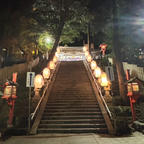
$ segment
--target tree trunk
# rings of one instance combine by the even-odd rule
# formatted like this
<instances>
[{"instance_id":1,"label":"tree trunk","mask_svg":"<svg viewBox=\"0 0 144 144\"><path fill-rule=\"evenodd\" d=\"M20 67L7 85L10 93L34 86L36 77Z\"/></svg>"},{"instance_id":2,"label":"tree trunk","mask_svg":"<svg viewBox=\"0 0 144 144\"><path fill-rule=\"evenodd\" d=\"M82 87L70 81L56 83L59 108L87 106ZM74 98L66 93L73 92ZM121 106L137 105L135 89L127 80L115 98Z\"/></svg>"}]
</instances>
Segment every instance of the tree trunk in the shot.
<instances>
[{"instance_id":1,"label":"tree trunk","mask_svg":"<svg viewBox=\"0 0 144 144\"><path fill-rule=\"evenodd\" d=\"M56 49L59 43L60 37L61 36L64 25L64 20L61 20L61 22L58 29L58 33L57 33L53 47L49 57L49 60L53 60L52 59L56 51Z\"/></svg>"},{"instance_id":2,"label":"tree trunk","mask_svg":"<svg viewBox=\"0 0 144 144\"><path fill-rule=\"evenodd\" d=\"M63 14L63 10L62 12L63 6L63 0L60 0L59 3L59 9L60 15L59 24L58 31L56 35L55 41L51 52L49 56L49 60L48 58L49 61L52 60L53 57L55 53L60 40L60 35L61 37L62 32L65 22L65 18L66 18ZM66 15L66 12L65 13Z\"/></svg>"},{"instance_id":3,"label":"tree trunk","mask_svg":"<svg viewBox=\"0 0 144 144\"><path fill-rule=\"evenodd\" d=\"M113 47L112 47L113 49L114 59L116 66L117 73L118 77L119 89L120 95L124 102L125 100L126 102L126 87L124 83L124 72L122 63L120 59L120 53L121 49L119 43L120 43L119 40L119 30L118 15L117 0L112 0L113 6L112 4L113 8Z\"/></svg>"},{"instance_id":4,"label":"tree trunk","mask_svg":"<svg viewBox=\"0 0 144 144\"><path fill-rule=\"evenodd\" d=\"M88 23L88 32L86 33L88 33L87 37L88 41L88 49L90 52L90 46L91 42L90 37L91 36L90 33L90 23Z\"/></svg>"}]
</instances>

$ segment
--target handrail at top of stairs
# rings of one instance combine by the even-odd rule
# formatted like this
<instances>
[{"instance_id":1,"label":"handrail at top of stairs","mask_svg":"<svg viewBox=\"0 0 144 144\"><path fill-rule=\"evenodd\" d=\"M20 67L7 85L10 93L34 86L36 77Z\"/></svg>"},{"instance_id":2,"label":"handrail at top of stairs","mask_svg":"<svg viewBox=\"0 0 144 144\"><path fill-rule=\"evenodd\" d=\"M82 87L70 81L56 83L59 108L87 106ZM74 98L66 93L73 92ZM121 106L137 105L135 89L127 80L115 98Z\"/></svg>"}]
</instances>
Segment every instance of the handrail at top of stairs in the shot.
<instances>
[{"instance_id":1,"label":"handrail at top of stairs","mask_svg":"<svg viewBox=\"0 0 144 144\"><path fill-rule=\"evenodd\" d=\"M46 85L43 92L42 96L39 101L33 113L31 113L31 119L32 121L35 116L37 112L40 107L41 103L42 102L44 97L49 85L52 80L54 74L56 70L56 67L53 72L52 70L52 74L50 76L49 80L47 80Z\"/></svg>"},{"instance_id":2,"label":"handrail at top of stairs","mask_svg":"<svg viewBox=\"0 0 144 144\"><path fill-rule=\"evenodd\" d=\"M89 66L89 65L85 59L84 63L85 62L89 71L90 72L95 84L97 88L101 98L107 111L110 118L112 119L112 115L108 106L103 96L100 88L91 70Z\"/></svg>"}]
</instances>

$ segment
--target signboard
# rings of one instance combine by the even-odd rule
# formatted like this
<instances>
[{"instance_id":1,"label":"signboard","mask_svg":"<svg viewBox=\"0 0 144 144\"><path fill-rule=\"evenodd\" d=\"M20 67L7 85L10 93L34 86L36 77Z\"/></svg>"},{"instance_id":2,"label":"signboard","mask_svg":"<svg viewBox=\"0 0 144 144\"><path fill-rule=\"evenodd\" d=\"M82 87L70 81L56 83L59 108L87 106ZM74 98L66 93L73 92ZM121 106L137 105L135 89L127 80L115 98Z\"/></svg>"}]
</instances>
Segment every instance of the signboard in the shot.
<instances>
[{"instance_id":1,"label":"signboard","mask_svg":"<svg viewBox=\"0 0 144 144\"><path fill-rule=\"evenodd\" d=\"M114 76L113 67L111 66L106 66L105 69L107 75L110 81L114 81Z\"/></svg>"},{"instance_id":2,"label":"signboard","mask_svg":"<svg viewBox=\"0 0 144 144\"><path fill-rule=\"evenodd\" d=\"M34 82L35 72L27 72L26 83L26 87L34 87Z\"/></svg>"}]
</instances>

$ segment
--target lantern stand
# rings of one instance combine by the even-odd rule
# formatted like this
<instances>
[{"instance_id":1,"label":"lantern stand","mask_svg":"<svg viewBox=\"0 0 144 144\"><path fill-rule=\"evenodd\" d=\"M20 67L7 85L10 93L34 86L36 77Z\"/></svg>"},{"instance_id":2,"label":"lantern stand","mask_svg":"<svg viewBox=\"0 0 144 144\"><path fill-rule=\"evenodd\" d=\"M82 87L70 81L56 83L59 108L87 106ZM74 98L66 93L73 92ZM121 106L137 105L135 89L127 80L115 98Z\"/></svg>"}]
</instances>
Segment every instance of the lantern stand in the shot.
<instances>
[{"instance_id":1,"label":"lantern stand","mask_svg":"<svg viewBox=\"0 0 144 144\"><path fill-rule=\"evenodd\" d=\"M50 69L46 67L46 68L43 69L42 74L44 81L44 85L46 85L50 77L50 73L51 75Z\"/></svg>"},{"instance_id":2,"label":"lantern stand","mask_svg":"<svg viewBox=\"0 0 144 144\"><path fill-rule=\"evenodd\" d=\"M2 99L6 99L7 102L9 107L10 107L9 112L8 127L12 127L13 126L12 121L13 123L14 109L15 101L17 97L16 94L16 89L17 83L16 83L12 81L7 81L4 86L4 93L2 97Z\"/></svg>"},{"instance_id":3,"label":"lantern stand","mask_svg":"<svg viewBox=\"0 0 144 144\"><path fill-rule=\"evenodd\" d=\"M105 95L106 96L110 96L111 87L111 83L109 82L108 81L108 85L104 87Z\"/></svg>"},{"instance_id":4,"label":"lantern stand","mask_svg":"<svg viewBox=\"0 0 144 144\"><path fill-rule=\"evenodd\" d=\"M42 75L41 74L37 74L34 79L34 87L35 95L38 96L39 96L39 93L41 89L44 85L44 80Z\"/></svg>"},{"instance_id":5,"label":"lantern stand","mask_svg":"<svg viewBox=\"0 0 144 144\"><path fill-rule=\"evenodd\" d=\"M132 82L128 81L127 85L127 89L128 91L127 96L129 97L130 101L131 110L133 122L134 121L136 120L136 112L134 107L134 103L135 104L137 99L138 99L140 95L139 90L139 84L136 82Z\"/></svg>"},{"instance_id":6,"label":"lantern stand","mask_svg":"<svg viewBox=\"0 0 144 144\"><path fill-rule=\"evenodd\" d=\"M131 110L133 122L134 121L136 120L136 112L134 108L134 104L135 104L137 99L139 98L140 94L140 88L139 83L135 80L138 78L135 77L130 79L130 70L127 69L126 72L127 86L127 93L128 91L127 96L129 97L130 101Z\"/></svg>"}]
</instances>

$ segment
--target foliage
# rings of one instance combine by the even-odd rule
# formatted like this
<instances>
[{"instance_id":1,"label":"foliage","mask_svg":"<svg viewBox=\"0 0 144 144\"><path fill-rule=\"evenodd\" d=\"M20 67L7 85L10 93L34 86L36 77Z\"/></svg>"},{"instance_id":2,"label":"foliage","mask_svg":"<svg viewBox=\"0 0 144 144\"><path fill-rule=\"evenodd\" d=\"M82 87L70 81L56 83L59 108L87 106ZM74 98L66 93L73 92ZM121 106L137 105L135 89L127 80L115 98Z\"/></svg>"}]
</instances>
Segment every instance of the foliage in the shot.
<instances>
[{"instance_id":1,"label":"foliage","mask_svg":"<svg viewBox=\"0 0 144 144\"><path fill-rule=\"evenodd\" d=\"M57 35L59 30L59 27L62 22L64 23L63 32L61 36L61 41L64 43L71 43L75 40L74 39L79 37L80 36L80 32L85 31L86 31L87 15L87 9L82 1L72 0L55 1L37 0L33 6L34 6L35 10L33 15L40 25L45 27L49 32L50 33L56 38Z\"/></svg>"}]
</instances>

